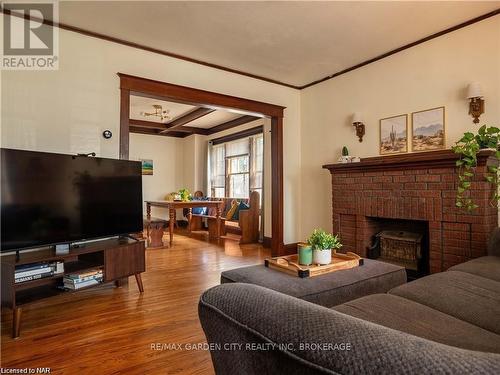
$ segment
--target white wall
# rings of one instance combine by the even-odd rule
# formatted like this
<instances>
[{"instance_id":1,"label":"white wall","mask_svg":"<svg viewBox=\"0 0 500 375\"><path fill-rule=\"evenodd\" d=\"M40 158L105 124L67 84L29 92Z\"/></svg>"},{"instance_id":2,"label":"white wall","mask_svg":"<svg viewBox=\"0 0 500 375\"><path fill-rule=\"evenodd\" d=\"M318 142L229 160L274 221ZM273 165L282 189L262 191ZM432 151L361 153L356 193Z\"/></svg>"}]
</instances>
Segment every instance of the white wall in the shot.
<instances>
[{"instance_id":1,"label":"white wall","mask_svg":"<svg viewBox=\"0 0 500 375\"><path fill-rule=\"evenodd\" d=\"M207 158L207 141L205 136L195 134L187 137L183 139L184 143L184 160L185 164L184 171L184 183L186 188L191 192L202 191L206 194Z\"/></svg>"},{"instance_id":2,"label":"white wall","mask_svg":"<svg viewBox=\"0 0 500 375\"><path fill-rule=\"evenodd\" d=\"M500 16L496 16L407 50L302 91L302 134L307 135L301 138L301 161L302 201L306 203L302 207L302 238L315 227L331 228L331 183L329 172L320 167L325 164L335 162L344 144L349 148L350 154L363 157L378 156L379 119L386 117L442 106L446 106L446 143L449 148L465 131L477 129L468 113L468 103L465 97L465 87L471 81L478 81L482 84L486 102L486 112L481 117L481 124L500 125ZM360 111L365 115L366 133L362 143L358 142L349 117L356 111Z\"/></svg>"},{"instance_id":3,"label":"white wall","mask_svg":"<svg viewBox=\"0 0 500 375\"><path fill-rule=\"evenodd\" d=\"M2 146L46 151L72 153L80 151L95 151L101 156L118 158L119 124L119 79L115 73L120 72L191 87L285 106L284 133L284 149L286 160L284 168L285 220L284 241L288 243L297 241L300 230L299 216L300 194L300 154L296 152L300 147L300 92L289 88L183 61L59 29L60 43L59 71L2 71ZM114 135L111 140L104 140L101 135L104 129L111 129Z\"/></svg>"},{"instance_id":4,"label":"white wall","mask_svg":"<svg viewBox=\"0 0 500 375\"><path fill-rule=\"evenodd\" d=\"M143 187L143 200L163 200L168 193L177 191L184 186L184 157L183 153L184 139L171 137L162 137L139 134L130 134L130 151L129 155L131 160L148 159L153 159L153 175L142 175ZM166 210L153 208L152 211L153 216L168 217Z\"/></svg>"}]
</instances>

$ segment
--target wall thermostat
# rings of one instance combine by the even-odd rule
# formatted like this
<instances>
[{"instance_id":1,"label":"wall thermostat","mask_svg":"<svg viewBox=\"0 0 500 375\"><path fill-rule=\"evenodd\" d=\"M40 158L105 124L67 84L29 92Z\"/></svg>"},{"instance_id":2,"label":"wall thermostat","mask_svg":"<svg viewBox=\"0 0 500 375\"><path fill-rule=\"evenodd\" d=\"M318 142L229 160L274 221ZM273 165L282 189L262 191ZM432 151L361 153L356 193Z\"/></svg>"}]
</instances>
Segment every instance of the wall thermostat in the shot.
<instances>
[{"instance_id":1,"label":"wall thermostat","mask_svg":"<svg viewBox=\"0 0 500 375\"><path fill-rule=\"evenodd\" d=\"M112 132L109 130L105 130L104 132L103 130L103 134L102 132L104 138L106 139L110 139L112 136Z\"/></svg>"}]
</instances>

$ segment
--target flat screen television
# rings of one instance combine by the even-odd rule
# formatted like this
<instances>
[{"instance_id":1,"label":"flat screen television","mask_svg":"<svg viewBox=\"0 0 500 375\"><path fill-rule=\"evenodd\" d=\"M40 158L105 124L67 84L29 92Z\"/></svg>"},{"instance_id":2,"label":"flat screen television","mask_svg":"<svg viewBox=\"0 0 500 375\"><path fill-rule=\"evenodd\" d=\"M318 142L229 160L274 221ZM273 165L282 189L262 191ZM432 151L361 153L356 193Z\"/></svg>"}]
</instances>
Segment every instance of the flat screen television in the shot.
<instances>
[{"instance_id":1,"label":"flat screen television","mask_svg":"<svg viewBox=\"0 0 500 375\"><path fill-rule=\"evenodd\" d=\"M121 160L9 149L1 148L1 248L2 252L122 235L142 231L143 222L141 162Z\"/></svg>"}]
</instances>

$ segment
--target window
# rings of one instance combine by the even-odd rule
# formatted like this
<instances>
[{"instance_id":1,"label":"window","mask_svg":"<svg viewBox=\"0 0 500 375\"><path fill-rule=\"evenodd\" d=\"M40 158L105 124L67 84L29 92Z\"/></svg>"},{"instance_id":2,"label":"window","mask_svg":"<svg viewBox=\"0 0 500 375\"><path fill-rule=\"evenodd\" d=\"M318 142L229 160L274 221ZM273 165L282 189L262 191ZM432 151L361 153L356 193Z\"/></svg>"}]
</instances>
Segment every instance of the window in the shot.
<instances>
[{"instance_id":1,"label":"window","mask_svg":"<svg viewBox=\"0 0 500 375\"><path fill-rule=\"evenodd\" d=\"M250 191L255 191L259 192L260 202L262 204L263 190L263 170L264 160L263 134L261 133L251 138L252 145L251 150L252 148L252 174L250 180L251 182L250 187Z\"/></svg>"},{"instance_id":2,"label":"window","mask_svg":"<svg viewBox=\"0 0 500 375\"><path fill-rule=\"evenodd\" d=\"M229 189L229 196L236 198L247 198L249 194L249 154L232 157L227 158L228 170L227 177Z\"/></svg>"},{"instance_id":3,"label":"window","mask_svg":"<svg viewBox=\"0 0 500 375\"><path fill-rule=\"evenodd\" d=\"M213 146L211 157L211 169L210 173L211 179L211 196L219 198L225 197L225 148L223 144L221 145Z\"/></svg>"},{"instance_id":4,"label":"window","mask_svg":"<svg viewBox=\"0 0 500 375\"><path fill-rule=\"evenodd\" d=\"M210 190L213 197L248 198L251 191L258 191L262 200L263 164L263 133L254 135L221 144L213 145L210 154Z\"/></svg>"},{"instance_id":5,"label":"window","mask_svg":"<svg viewBox=\"0 0 500 375\"><path fill-rule=\"evenodd\" d=\"M249 138L245 138L230 142L225 144L226 156L226 176L227 196L235 198L249 198L249 173L250 175L249 159L250 155Z\"/></svg>"}]
</instances>

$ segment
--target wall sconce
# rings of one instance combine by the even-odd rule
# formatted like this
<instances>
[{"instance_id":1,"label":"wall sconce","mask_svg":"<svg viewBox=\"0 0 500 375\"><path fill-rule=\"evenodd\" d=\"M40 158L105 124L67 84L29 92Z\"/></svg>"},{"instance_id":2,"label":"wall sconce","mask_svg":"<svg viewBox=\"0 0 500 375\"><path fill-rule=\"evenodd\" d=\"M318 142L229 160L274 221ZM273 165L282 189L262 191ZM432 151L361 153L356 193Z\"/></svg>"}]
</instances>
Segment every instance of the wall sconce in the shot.
<instances>
[{"instance_id":1,"label":"wall sconce","mask_svg":"<svg viewBox=\"0 0 500 375\"><path fill-rule=\"evenodd\" d=\"M469 114L474 118L473 122L478 125L480 115L484 113L484 101L482 92L480 84L477 82L473 82L468 85L467 90L467 97L470 101L469 106Z\"/></svg>"},{"instance_id":2,"label":"wall sconce","mask_svg":"<svg viewBox=\"0 0 500 375\"><path fill-rule=\"evenodd\" d=\"M365 134L365 126L363 122L362 117L360 113L357 112L353 114L352 119L352 123L356 130L356 134L359 139L359 142L362 142L362 139Z\"/></svg>"}]
</instances>

